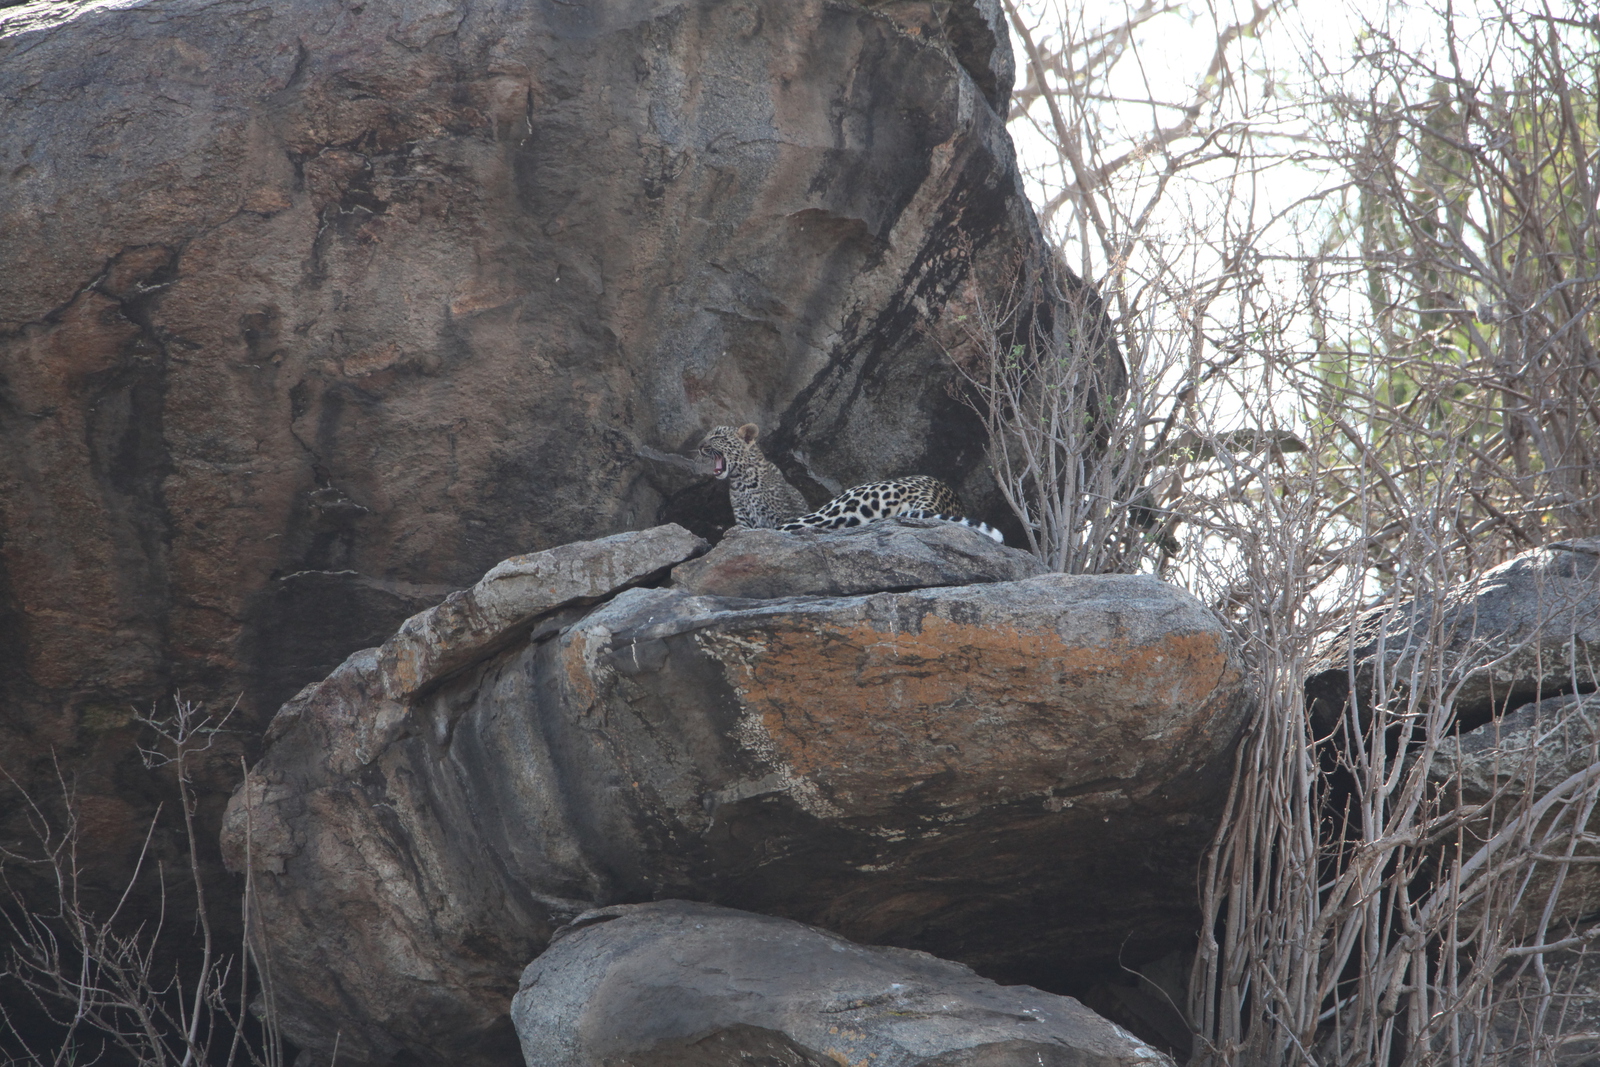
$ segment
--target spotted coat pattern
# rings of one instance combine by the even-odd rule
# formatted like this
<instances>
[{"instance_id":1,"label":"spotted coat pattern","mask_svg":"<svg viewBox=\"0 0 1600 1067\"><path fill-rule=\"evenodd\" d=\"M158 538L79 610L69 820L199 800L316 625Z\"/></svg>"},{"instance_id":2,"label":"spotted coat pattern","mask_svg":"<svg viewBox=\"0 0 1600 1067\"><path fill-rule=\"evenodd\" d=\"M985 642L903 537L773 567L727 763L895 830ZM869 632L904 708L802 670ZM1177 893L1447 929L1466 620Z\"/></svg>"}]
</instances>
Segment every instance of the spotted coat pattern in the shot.
<instances>
[{"instance_id":1,"label":"spotted coat pattern","mask_svg":"<svg viewBox=\"0 0 1600 1067\"><path fill-rule=\"evenodd\" d=\"M948 517L960 515L963 509L958 496L949 485L931 476L918 475L864 484L847 490L820 508L780 526L782 530L837 529L854 527L880 519L905 515L924 517Z\"/></svg>"},{"instance_id":2,"label":"spotted coat pattern","mask_svg":"<svg viewBox=\"0 0 1600 1067\"><path fill-rule=\"evenodd\" d=\"M945 520L971 526L996 541L1003 540L997 531L982 523L974 523L962 517L963 506L954 489L936 477L917 475L864 484L851 488L814 511L806 513L804 500L754 444L759 429L752 423L737 428L722 426L710 431L699 450L712 459L714 476L728 480L736 520L740 525L755 528L776 528L788 532L838 530L896 516Z\"/></svg>"}]
</instances>

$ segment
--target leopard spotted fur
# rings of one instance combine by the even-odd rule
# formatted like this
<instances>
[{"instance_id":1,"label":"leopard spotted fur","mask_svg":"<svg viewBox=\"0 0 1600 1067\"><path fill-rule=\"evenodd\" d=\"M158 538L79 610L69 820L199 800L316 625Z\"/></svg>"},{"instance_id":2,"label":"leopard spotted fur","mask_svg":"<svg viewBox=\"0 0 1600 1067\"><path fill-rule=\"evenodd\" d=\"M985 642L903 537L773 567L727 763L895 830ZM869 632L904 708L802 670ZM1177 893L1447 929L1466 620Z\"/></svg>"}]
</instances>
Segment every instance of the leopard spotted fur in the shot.
<instances>
[{"instance_id":1,"label":"leopard spotted fur","mask_svg":"<svg viewBox=\"0 0 1600 1067\"><path fill-rule=\"evenodd\" d=\"M805 502L754 444L759 431L753 423L738 428L716 427L707 436L700 450L713 459L715 477L729 480L735 516L740 525L794 532L835 530L856 527L885 518L899 517L936 519L972 526L995 541L1003 541L1001 535L987 524L974 523L962 516L963 506L954 489L935 477L918 475L870 483L851 488L814 511L803 514Z\"/></svg>"}]
</instances>

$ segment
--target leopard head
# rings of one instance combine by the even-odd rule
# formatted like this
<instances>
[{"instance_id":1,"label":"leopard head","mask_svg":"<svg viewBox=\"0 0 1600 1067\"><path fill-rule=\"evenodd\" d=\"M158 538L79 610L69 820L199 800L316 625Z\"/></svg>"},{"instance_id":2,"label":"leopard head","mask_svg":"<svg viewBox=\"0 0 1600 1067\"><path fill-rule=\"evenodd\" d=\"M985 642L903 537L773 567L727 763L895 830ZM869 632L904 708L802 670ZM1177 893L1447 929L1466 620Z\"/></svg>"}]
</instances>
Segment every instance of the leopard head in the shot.
<instances>
[{"instance_id":1,"label":"leopard head","mask_svg":"<svg viewBox=\"0 0 1600 1067\"><path fill-rule=\"evenodd\" d=\"M754 443L760 433L755 423L748 423L737 428L726 426L715 427L707 434L699 448L699 453L712 460L714 476L720 480L726 479L732 471L763 459Z\"/></svg>"}]
</instances>

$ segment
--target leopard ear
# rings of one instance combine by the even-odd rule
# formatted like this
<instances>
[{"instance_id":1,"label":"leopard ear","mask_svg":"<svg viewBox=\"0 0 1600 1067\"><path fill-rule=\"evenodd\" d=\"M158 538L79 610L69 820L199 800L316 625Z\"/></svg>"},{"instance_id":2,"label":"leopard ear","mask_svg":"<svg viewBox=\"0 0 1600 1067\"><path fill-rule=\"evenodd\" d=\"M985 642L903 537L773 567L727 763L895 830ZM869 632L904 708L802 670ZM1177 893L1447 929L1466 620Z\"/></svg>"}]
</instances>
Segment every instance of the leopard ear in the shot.
<instances>
[{"instance_id":1,"label":"leopard ear","mask_svg":"<svg viewBox=\"0 0 1600 1067\"><path fill-rule=\"evenodd\" d=\"M756 424L752 423L748 423L740 426L737 432L739 437L747 444L753 444L757 438L759 430Z\"/></svg>"}]
</instances>

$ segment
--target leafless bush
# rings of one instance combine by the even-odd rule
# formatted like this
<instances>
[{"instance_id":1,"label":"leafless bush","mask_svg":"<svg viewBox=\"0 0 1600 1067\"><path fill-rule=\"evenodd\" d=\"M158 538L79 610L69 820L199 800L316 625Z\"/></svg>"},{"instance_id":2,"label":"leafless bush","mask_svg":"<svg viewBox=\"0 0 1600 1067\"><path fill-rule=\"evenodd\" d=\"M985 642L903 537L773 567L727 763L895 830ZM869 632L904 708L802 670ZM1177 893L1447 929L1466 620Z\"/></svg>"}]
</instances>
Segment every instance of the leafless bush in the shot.
<instances>
[{"instance_id":1,"label":"leafless bush","mask_svg":"<svg viewBox=\"0 0 1600 1067\"><path fill-rule=\"evenodd\" d=\"M1534 1045L1508 1049L1496 1027L1510 1010L1529 1016L1529 1034L1548 1036L1555 986L1544 965L1547 953L1588 943L1587 932L1554 932L1573 912L1557 907L1568 864L1596 862L1589 822L1600 788L1600 753L1586 754L1578 771L1519 791L1504 787L1488 800L1464 803L1456 779L1437 780L1440 750L1453 742L1456 697L1469 675L1492 670L1522 648L1470 650L1447 661L1439 652L1452 637L1436 597L1419 616L1386 619L1407 636L1407 649L1377 649L1378 676L1366 690L1349 664L1353 698L1333 738L1319 738L1307 713L1303 687L1308 644L1293 630L1276 639L1265 625L1251 636L1264 684L1264 710L1242 750L1233 795L1203 883L1203 910L1211 921L1202 940L1192 991L1192 1019L1205 1044L1197 1062L1223 1064L1483 1064L1544 1062ZM1449 581L1447 572L1420 576L1415 587ZM1540 980L1531 990L1518 972L1530 965ZM1399 615L1415 602L1401 599L1385 610ZM1426 514L1435 521L1449 512L1436 504ZM1593 677L1569 680L1589 688Z\"/></svg>"},{"instance_id":2,"label":"leafless bush","mask_svg":"<svg viewBox=\"0 0 1600 1067\"><path fill-rule=\"evenodd\" d=\"M1146 483L1153 457L1161 448L1163 384L1173 377L1148 345L1132 351L1126 367L1111 338L1098 297L1082 285L1065 286L1036 272L1023 275L999 307L973 297L958 321L961 337L955 362L966 383L965 397L985 423L992 469L1005 500L1021 520L1028 549L1053 569L1069 573L1137 572L1148 561L1160 566L1163 543L1172 544L1166 516L1158 515Z\"/></svg>"},{"instance_id":3,"label":"leafless bush","mask_svg":"<svg viewBox=\"0 0 1600 1067\"><path fill-rule=\"evenodd\" d=\"M0 848L0 875L8 897L0 915L11 944L0 975L30 995L38 1012L60 1035L52 1049L21 1046L9 1061L36 1066L94 1062L113 1049L140 1065L189 1065L246 1062L263 1067L279 1067L285 1054L271 1017L271 996L262 998L267 1015L261 1044L245 1041L246 1008L252 996L252 967L218 950L197 849L194 761L209 748L228 715L215 716L179 698L170 716L139 718L156 740L140 752L148 769L170 768L176 780L188 863L182 877L195 896L191 920L199 940L199 960L188 975L163 965L159 948L168 920L168 873L156 863L160 907L154 921L132 921L126 913L138 883L152 859L151 845L161 813L152 818L124 892L109 909L97 913L87 900L78 853L79 815L74 785L57 769L63 813L55 817L12 776L5 774L26 807L37 847L27 852ZM54 904L43 909L12 883L7 868L29 867L54 889ZM247 879L244 908L248 934L252 888ZM19 1042L21 1035L0 1006L0 1018Z\"/></svg>"},{"instance_id":4,"label":"leafless bush","mask_svg":"<svg viewBox=\"0 0 1600 1067\"><path fill-rule=\"evenodd\" d=\"M1098 27L1074 11L1009 3L1029 64L1015 117L1051 142L1060 158L1036 171L1063 236L1076 237L1086 278L1105 289L1122 337L1182 338L1179 387L1156 389L1130 358L1130 395L1162 397L1140 424L1168 427L1137 458L1151 503L1179 544L1163 546L1162 568L1214 605L1235 630L1260 687L1261 713L1242 747L1229 807L1201 883L1204 929L1190 990L1196 1061L1223 1066L1568 1063L1585 1040L1574 970L1597 937L1561 894L1600 861L1590 821L1600 790L1600 749L1582 750L1561 773L1510 775L1487 799L1467 797L1447 766L1461 686L1518 651L1491 644L1450 656L1440 594L1465 588L1509 555L1559 538L1600 534L1600 427L1594 346L1600 236L1595 203L1600 71L1590 2L1559 12L1504 3L1467 38L1453 10L1410 13L1430 20L1424 49L1381 26L1366 26L1353 55L1306 38L1307 78L1291 87L1249 47L1285 9L1261 4L1230 22L1223 7L1186 12L1212 32L1190 92L1174 96L1145 77L1142 101L1113 70L1141 66L1139 33L1177 5L1143 4ZM1371 610L1390 613L1410 652L1360 687L1332 737L1312 723L1304 687L1318 641ZM1575 656L1560 690L1592 690L1600 680ZM1081 418L1079 392L1054 392L1069 420ZM1268 194L1288 174L1294 196Z\"/></svg>"},{"instance_id":5,"label":"leafless bush","mask_svg":"<svg viewBox=\"0 0 1600 1067\"><path fill-rule=\"evenodd\" d=\"M1491 19L1468 30L1446 10L1428 23L1441 43L1427 54L1405 47L1386 27L1368 26L1362 52L1346 70L1319 56L1321 81L1341 89L1316 101L1330 167L1342 178L1330 217L1337 250L1305 267L1328 417L1347 411L1339 430L1393 467L1401 437L1414 453L1424 439L1440 450L1440 471L1461 498L1453 539L1460 550L1488 563L1507 552L1600 528L1600 364L1595 351L1593 313L1600 298L1600 216L1596 200L1600 40L1569 28L1598 14L1590 2L1572 6L1569 20L1502 0ZM1408 502L1380 483L1365 496L1378 544L1397 535ZM1348 469L1334 479L1346 496L1353 492Z\"/></svg>"}]
</instances>

